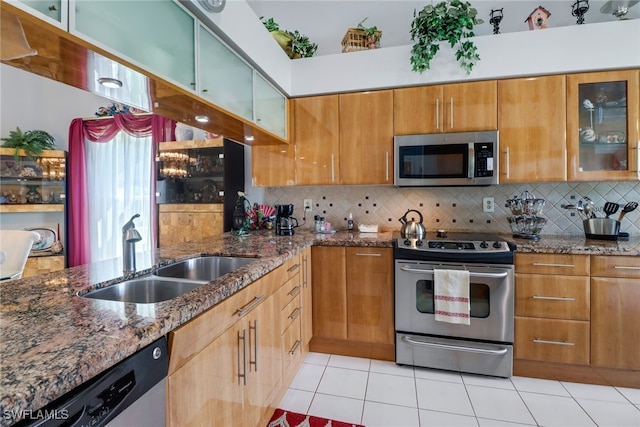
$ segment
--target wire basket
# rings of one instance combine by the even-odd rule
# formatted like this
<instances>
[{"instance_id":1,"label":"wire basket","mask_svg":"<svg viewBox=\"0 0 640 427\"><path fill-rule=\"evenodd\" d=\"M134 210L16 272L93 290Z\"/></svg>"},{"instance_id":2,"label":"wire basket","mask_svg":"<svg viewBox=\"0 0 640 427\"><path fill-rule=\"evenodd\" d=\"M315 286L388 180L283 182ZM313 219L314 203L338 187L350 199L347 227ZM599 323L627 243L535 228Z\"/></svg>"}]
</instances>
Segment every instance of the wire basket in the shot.
<instances>
[{"instance_id":1,"label":"wire basket","mask_svg":"<svg viewBox=\"0 0 640 427\"><path fill-rule=\"evenodd\" d=\"M374 37L368 37L363 29L359 28L349 28L342 39L342 52L344 53L380 48L380 40L382 33L381 31L376 31Z\"/></svg>"}]
</instances>

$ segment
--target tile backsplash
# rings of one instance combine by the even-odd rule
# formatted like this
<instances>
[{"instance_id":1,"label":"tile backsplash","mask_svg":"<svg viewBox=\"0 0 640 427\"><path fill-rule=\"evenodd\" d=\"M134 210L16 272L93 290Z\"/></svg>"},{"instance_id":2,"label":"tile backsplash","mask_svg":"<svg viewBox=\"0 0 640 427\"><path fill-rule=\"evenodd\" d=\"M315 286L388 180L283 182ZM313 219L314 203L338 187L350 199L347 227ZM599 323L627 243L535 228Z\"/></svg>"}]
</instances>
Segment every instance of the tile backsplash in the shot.
<instances>
[{"instance_id":1,"label":"tile backsplash","mask_svg":"<svg viewBox=\"0 0 640 427\"><path fill-rule=\"evenodd\" d=\"M506 206L506 200L518 196L525 191L531 192L538 198L543 198L547 201L542 215L549 220L542 231L541 235L583 235L582 222L577 212L561 208L561 204L574 204L583 196L587 196L594 201L596 207L602 207L606 201L624 204L631 201L640 201L640 182L583 182L578 183L551 183L507 184L485 187L430 187L398 188L390 186L319 186L297 187L270 187L265 190L265 202L270 205L291 203L295 205L294 214L302 226L303 219L306 215L306 223L303 227L311 229L314 225L313 217L317 214L323 216L338 229L345 229L348 216L352 213L356 224L378 224L381 229L400 230L399 220L409 208L421 211L427 231L439 229L482 232L511 233L507 218L512 214ZM640 209L626 215L621 222L621 232L627 232L633 235L640 235ZM483 213L482 206L484 197L494 197L495 211L490 213ZM304 199L312 199L313 212L304 213L302 207Z\"/></svg>"}]
</instances>

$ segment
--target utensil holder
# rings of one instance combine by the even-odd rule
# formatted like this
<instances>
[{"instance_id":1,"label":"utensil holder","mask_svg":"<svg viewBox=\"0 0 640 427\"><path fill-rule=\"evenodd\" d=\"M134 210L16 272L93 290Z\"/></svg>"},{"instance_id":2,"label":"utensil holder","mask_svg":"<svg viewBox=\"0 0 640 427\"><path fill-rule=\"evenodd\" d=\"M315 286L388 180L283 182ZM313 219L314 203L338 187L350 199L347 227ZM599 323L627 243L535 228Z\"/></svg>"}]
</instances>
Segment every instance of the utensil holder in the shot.
<instances>
[{"instance_id":1,"label":"utensil holder","mask_svg":"<svg viewBox=\"0 0 640 427\"><path fill-rule=\"evenodd\" d=\"M620 227L620 222L614 219L608 218L593 218L582 221L586 238L600 240L617 240L618 238Z\"/></svg>"}]
</instances>

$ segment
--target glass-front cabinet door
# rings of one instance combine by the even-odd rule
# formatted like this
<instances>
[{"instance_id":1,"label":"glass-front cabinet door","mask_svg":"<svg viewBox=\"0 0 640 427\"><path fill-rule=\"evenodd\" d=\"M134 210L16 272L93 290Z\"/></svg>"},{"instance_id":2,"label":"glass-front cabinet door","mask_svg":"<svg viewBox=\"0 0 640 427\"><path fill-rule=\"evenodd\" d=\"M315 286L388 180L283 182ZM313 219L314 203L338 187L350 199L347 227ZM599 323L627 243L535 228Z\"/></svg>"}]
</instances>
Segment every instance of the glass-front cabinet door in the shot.
<instances>
[{"instance_id":1,"label":"glass-front cabinet door","mask_svg":"<svg viewBox=\"0 0 640 427\"><path fill-rule=\"evenodd\" d=\"M256 124L273 133L283 138L286 138L287 113L286 108L286 98L261 75L257 71L255 74L254 96L255 108L255 120Z\"/></svg>"},{"instance_id":2,"label":"glass-front cabinet door","mask_svg":"<svg viewBox=\"0 0 640 427\"><path fill-rule=\"evenodd\" d=\"M567 111L568 175L569 181L635 180L640 179L638 164L640 82L640 70L604 72L567 75Z\"/></svg>"},{"instance_id":3,"label":"glass-front cabinet door","mask_svg":"<svg viewBox=\"0 0 640 427\"><path fill-rule=\"evenodd\" d=\"M199 95L216 105L249 121L253 121L253 69L205 27L199 25L198 62Z\"/></svg>"},{"instance_id":4,"label":"glass-front cabinet door","mask_svg":"<svg viewBox=\"0 0 640 427\"><path fill-rule=\"evenodd\" d=\"M8 0L9 3L37 17L65 30L67 29L68 17L68 0Z\"/></svg>"},{"instance_id":5,"label":"glass-front cabinet door","mask_svg":"<svg viewBox=\"0 0 640 427\"><path fill-rule=\"evenodd\" d=\"M107 47L121 57L130 59L157 75L191 90L195 89L195 37L194 32L195 18L185 10L183 6L173 1L119 1L97 0L73 0L70 4L71 8L71 32L101 47Z\"/></svg>"}]
</instances>

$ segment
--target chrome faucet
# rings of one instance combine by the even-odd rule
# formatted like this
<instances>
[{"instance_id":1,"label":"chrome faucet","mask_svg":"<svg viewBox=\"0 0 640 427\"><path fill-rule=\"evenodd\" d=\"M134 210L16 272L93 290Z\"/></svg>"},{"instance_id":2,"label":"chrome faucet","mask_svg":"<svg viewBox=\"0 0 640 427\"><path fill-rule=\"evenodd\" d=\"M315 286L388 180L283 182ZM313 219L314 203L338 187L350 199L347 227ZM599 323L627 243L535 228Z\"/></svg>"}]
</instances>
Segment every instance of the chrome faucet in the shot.
<instances>
[{"instance_id":1,"label":"chrome faucet","mask_svg":"<svg viewBox=\"0 0 640 427\"><path fill-rule=\"evenodd\" d=\"M135 243L143 239L135 228L134 219L140 217L140 214L135 214L122 228L123 256L123 270L124 274L133 273L136 271L135 248Z\"/></svg>"}]
</instances>

